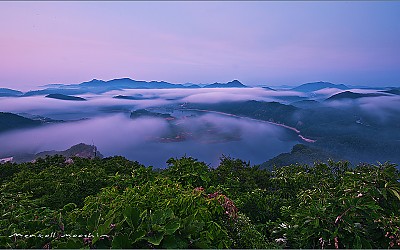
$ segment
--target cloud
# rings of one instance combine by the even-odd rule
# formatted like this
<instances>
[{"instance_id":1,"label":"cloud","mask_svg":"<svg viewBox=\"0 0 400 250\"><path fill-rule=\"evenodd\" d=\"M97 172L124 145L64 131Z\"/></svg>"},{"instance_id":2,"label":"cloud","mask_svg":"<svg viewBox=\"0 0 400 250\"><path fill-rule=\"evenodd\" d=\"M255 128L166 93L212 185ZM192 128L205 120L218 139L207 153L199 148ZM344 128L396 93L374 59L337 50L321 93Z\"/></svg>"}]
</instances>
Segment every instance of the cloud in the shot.
<instances>
[{"instance_id":1,"label":"cloud","mask_svg":"<svg viewBox=\"0 0 400 250\"><path fill-rule=\"evenodd\" d=\"M342 92L345 90L334 88L326 88L322 89L312 92L318 95L322 95L331 96L338 93Z\"/></svg>"},{"instance_id":2,"label":"cloud","mask_svg":"<svg viewBox=\"0 0 400 250\"><path fill-rule=\"evenodd\" d=\"M175 104L184 102L205 103L213 103L227 101L243 101L248 100L271 101L276 101L275 97L282 96L304 96L304 94L293 91L271 91L260 88L219 88L215 89L140 89L111 91L100 95L92 94L88 94L78 95L88 100L84 102L68 101L49 98L42 96L18 97L6 97L0 98L1 112L24 113L43 116L55 119L71 120L94 117L107 113L114 112L128 112L136 109ZM146 98L154 98L156 99L134 100L117 99L112 97L119 95L136 95L139 94Z\"/></svg>"},{"instance_id":3,"label":"cloud","mask_svg":"<svg viewBox=\"0 0 400 250\"><path fill-rule=\"evenodd\" d=\"M0 134L0 151L4 157L20 152L36 153L48 150L64 150L75 144L82 142L89 144L93 142L104 156L122 155L132 160L137 160L144 164L159 167L165 167L166 160L171 157L192 156L215 166L218 164L220 158L223 154L248 160L255 164L259 164L280 153L290 151L291 147L298 142L297 136L283 128L269 124L243 119L228 117L212 114L206 114L193 117L187 117L181 120L170 123L163 119L151 118L130 119L125 115L121 114L95 118L89 120L51 125L39 128L16 131ZM175 140L176 135L186 135L186 140Z\"/></svg>"},{"instance_id":4,"label":"cloud","mask_svg":"<svg viewBox=\"0 0 400 250\"><path fill-rule=\"evenodd\" d=\"M383 124L387 122L392 122L399 121L400 117L400 96L381 96L379 97L361 98L357 102L357 104L364 113L368 116L376 118L379 122ZM394 125L396 124L391 124Z\"/></svg>"}]
</instances>

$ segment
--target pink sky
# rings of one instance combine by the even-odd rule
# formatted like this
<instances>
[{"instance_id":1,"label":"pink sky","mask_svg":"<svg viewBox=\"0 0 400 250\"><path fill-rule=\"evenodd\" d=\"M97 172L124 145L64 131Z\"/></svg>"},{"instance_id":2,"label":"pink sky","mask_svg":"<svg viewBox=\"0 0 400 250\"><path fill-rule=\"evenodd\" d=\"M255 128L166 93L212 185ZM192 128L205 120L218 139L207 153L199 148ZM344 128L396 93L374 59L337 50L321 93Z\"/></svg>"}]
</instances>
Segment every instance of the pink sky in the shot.
<instances>
[{"instance_id":1,"label":"pink sky","mask_svg":"<svg viewBox=\"0 0 400 250\"><path fill-rule=\"evenodd\" d=\"M175 83L200 83L225 82L236 78L248 85L277 85L286 84L297 85L305 82L322 80L338 83L369 85L400 85L400 2L199 2L134 2L0 2L0 86L25 90L49 83L79 83L94 78L106 80L123 77L141 80L163 80Z\"/></svg>"}]
</instances>

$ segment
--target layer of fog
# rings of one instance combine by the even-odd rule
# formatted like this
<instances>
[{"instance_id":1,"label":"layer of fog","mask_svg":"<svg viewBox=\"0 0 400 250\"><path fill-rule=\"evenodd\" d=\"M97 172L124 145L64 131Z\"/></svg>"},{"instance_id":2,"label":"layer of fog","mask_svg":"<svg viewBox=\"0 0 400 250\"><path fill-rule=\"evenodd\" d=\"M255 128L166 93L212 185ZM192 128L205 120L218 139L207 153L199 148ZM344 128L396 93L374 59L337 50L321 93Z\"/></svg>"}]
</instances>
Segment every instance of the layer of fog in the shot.
<instances>
[{"instance_id":1,"label":"layer of fog","mask_svg":"<svg viewBox=\"0 0 400 250\"><path fill-rule=\"evenodd\" d=\"M0 98L0 112L24 113L32 115L38 115L54 119L67 120L76 120L86 118L90 118L103 115L107 113L129 112L136 109L177 104L186 102L197 103L214 103L228 101L244 101L248 100L269 101L279 101L276 97L283 96L304 96L304 94L292 91L273 91L260 88L232 88L220 89L141 89L110 91L101 95L90 94L78 95L88 100L86 101L73 101L48 98L42 95L38 96L22 97L6 97ZM112 98L118 95L130 96L141 95L143 99L139 100L131 100Z\"/></svg>"},{"instance_id":2,"label":"layer of fog","mask_svg":"<svg viewBox=\"0 0 400 250\"><path fill-rule=\"evenodd\" d=\"M342 100L327 102L323 101L332 95L345 91L339 89L329 88L316 91L308 94L289 90L279 91L275 91L262 88L217 88L213 89L143 89L117 90L108 92L101 95L91 94L79 95L88 101L71 101L48 98L41 96L19 97L6 97L0 98L0 112L10 112L25 115L37 115L58 120L78 120L86 118L93 118L111 114L122 113L128 114L135 109L175 105L186 102L195 103L213 103L231 101L244 101L248 100L269 101L278 101L288 105L294 101L289 98L285 101L278 97L300 97L317 100L321 102L323 106L333 107L339 109L353 109L361 112L370 117L374 117L381 122L390 122L391 119L399 115L399 106L400 96L389 95L387 96L361 98L354 100ZM367 89L350 89L349 91L360 93L380 93L379 90ZM131 96L139 96L143 99L138 100L122 99L112 98L118 95Z\"/></svg>"},{"instance_id":3,"label":"layer of fog","mask_svg":"<svg viewBox=\"0 0 400 250\"><path fill-rule=\"evenodd\" d=\"M294 91L275 91L262 88L218 88L214 89L139 89L111 91L101 95L91 94L79 95L88 101L71 101L47 98L43 96L17 97L6 97L0 98L0 112L25 113L49 117L49 118L70 120L95 117L103 113L118 112L128 112L136 109L175 104L187 102L194 103L214 103L232 101L241 101L254 100L271 102L272 101L278 101L286 104L290 104L290 99L283 101L281 97L300 97L319 100L323 100L335 94L344 91L337 89L324 89L307 94ZM143 98L139 100L131 100L112 98L117 95L132 96L139 95ZM374 93L374 90L362 90L354 89L353 92L362 93Z\"/></svg>"},{"instance_id":4,"label":"layer of fog","mask_svg":"<svg viewBox=\"0 0 400 250\"><path fill-rule=\"evenodd\" d=\"M336 94L343 92L348 91L356 93L360 93L364 94L371 93L378 93L379 89L352 89L344 90L336 88L326 88L312 92L317 95L319 95L325 97L329 97Z\"/></svg>"},{"instance_id":5,"label":"layer of fog","mask_svg":"<svg viewBox=\"0 0 400 250\"><path fill-rule=\"evenodd\" d=\"M281 127L244 119L233 118L210 114L203 115L196 117L189 117L179 123L179 127L195 135L183 141L161 142L157 139L164 137L172 132L173 126L165 119L151 118L129 119L126 115L120 114L117 115L105 116L77 122L49 125L39 128L16 131L0 134L0 147L1 157L8 157L18 152L33 153L49 150L64 150L78 143L95 144L104 156L122 155L132 160L136 160L146 165L152 165L156 167L165 167L165 161L171 157L191 156L215 166L219 163L219 158L223 155L249 160L253 164L259 164L281 153L290 151L293 145L299 142L294 134ZM204 133L210 127L216 131L211 134Z\"/></svg>"},{"instance_id":6,"label":"layer of fog","mask_svg":"<svg viewBox=\"0 0 400 250\"><path fill-rule=\"evenodd\" d=\"M365 97L356 99L338 100L325 103L325 106L331 107L344 110L352 110L365 116L375 119L375 121L382 124L394 122L398 122L400 115L400 96L392 95L387 96ZM395 123L391 125L396 125Z\"/></svg>"}]
</instances>

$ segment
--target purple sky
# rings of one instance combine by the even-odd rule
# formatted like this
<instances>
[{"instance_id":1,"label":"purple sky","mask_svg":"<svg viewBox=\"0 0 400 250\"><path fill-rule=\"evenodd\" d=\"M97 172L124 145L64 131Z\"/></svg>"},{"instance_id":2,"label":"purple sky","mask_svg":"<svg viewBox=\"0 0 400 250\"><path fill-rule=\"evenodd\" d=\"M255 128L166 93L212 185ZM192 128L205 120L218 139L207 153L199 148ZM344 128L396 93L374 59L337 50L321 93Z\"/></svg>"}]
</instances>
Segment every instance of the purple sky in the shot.
<instances>
[{"instance_id":1,"label":"purple sky","mask_svg":"<svg viewBox=\"0 0 400 250\"><path fill-rule=\"evenodd\" d=\"M184 2L62 2L0 2L0 86L24 90L51 83L79 83L94 78L106 80L123 77L141 80L163 80L175 83L200 83L225 82L236 78L248 85L266 84L271 86L284 84L295 85L306 82L323 80L338 83L381 86L385 85L400 86L400 2L357 2L320 2L316 1L296 2L244 2L210 2Z\"/></svg>"}]
</instances>

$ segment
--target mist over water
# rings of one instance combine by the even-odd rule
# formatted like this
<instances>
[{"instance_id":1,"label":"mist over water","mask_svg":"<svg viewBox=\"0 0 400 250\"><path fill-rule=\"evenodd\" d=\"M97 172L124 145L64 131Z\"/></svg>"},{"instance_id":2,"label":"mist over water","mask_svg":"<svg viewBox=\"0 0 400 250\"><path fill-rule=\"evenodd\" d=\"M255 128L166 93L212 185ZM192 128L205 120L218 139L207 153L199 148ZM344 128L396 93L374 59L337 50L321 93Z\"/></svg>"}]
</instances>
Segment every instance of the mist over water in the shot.
<instances>
[{"instance_id":1,"label":"mist over water","mask_svg":"<svg viewBox=\"0 0 400 250\"><path fill-rule=\"evenodd\" d=\"M157 106L174 105L185 102L198 103L214 103L230 101L244 101L248 100L271 101L278 101L275 97L283 95L288 96L304 95L305 94L292 91L272 91L261 88L250 88L246 89L230 88L224 89L136 89L112 91L104 93L100 95L94 94L84 94L79 96L84 98L88 101L70 101L47 98L43 95L24 97L0 97L0 112L25 113L33 115L39 115L58 120L76 120L95 117L106 113L125 112L127 113L133 110ZM129 96L140 95L144 98L141 100L129 100L112 98L119 95Z\"/></svg>"},{"instance_id":2,"label":"mist over water","mask_svg":"<svg viewBox=\"0 0 400 250\"><path fill-rule=\"evenodd\" d=\"M165 167L165 162L171 157L191 156L214 166L218 164L219 158L223 155L249 160L254 164L259 164L280 153L289 151L299 140L293 133L277 126L259 122L212 114L194 114L190 112L183 113L175 110L171 114L178 119L172 122L157 118L149 118L129 119L130 112L137 109L175 105L186 102L201 103L214 103L226 101L260 100L271 101L279 92L267 90L260 88L238 89L140 89L112 91L100 95L92 94L79 95L88 101L70 101L47 98L42 95L38 96L11 98L0 98L1 111L27 115L42 116L57 120L71 121L65 123L48 125L38 128L14 131L0 134L0 157L6 157L21 153L28 153L32 154L49 150L64 150L78 143L95 144L104 156L121 155L131 160L136 160L144 164L159 167ZM129 100L112 98L118 95L131 96L142 96L141 100ZM285 92L285 95L297 95L297 92ZM158 112L165 113L162 107Z\"/></svg>"},{"instance_id":3,"label":"mist over water","mask_svg":"<svg viewBox=\"0 0 400 250\"><path fill-rule=\"evenodd\" d=\"M43 127L0 134L0 151L5 155L23 151L33 153L49 150L64 150L78 143L83 142L89 145L93 142L104 156L121 155L131 160L136 160L143 164L161 168L165 167L165 162L171 157L191 156L214 166L218 164L219 158L223 155L249 160L254 164L259 164L280 153L289 151L293 145L297 143L295 136L289 134L285 129L275 126L258 122L209 114L188 118L177 124L171 124L166 120L158 118L148 118L130 119L127 115L120 114L95 118L83 121L50 125ZM176 125L180 130L188 132L191 136L181 141L159 141L164 137L168 136ZM207 129L211 131L207 134Z\"/></svg>"},{"instance_id":4,"label":"mist over water","mask_svg":"<svg viewBox=\"0 0 400 250\"><path fill-rule=\"evenodd\" d=\"M386 96L362 98L355 100L340 100L328 102L323 101L335 93L343 92L337 89L327 89L306 94L294 91L275 91L259 88L229 89L136 89L111 91L101 94L86 94L78 95L88 101L72 101L53 99L44 96L14 97L0 97L0 112L9 112L29 116L40 116L68 122L47 125L37 128L0 133L0 158L22 153L36 153L49 150L65 150L78 143L95 144L104 156L121 155L131 160L137 160L143 164L158 167L165 167L165 162L171 157L192 156L213 166L217 165L221 156L225 155L246 160L250 160L252 164L259 164L281 153L289 152L294 144L304 143L290 130L263 122L247 119L242 119L209 113L183 112L178 109L181 103L211 103L252 100L267 101L278 101L289 105L294 98L283 99L279 97L299 97L319 100L321 107L330 107L344 111L353 110L355 117L352 129L359 130L361 126L367 126L375 124L381 128L391 128L398 125L400 114L400 96ZM170 121L159 118L143 118L133 119L129 118L131 111L144 108L161 113L169 113L177 119ZM400 137L393 130L381 131L382 140L397 141ZM118 95L141 97L135 100L112 98ZM374 90L356 90L350 90L356 92L374 93ZM351 132L350 127L346 127L346 131Z\"/></svg>"}]
</instances>

